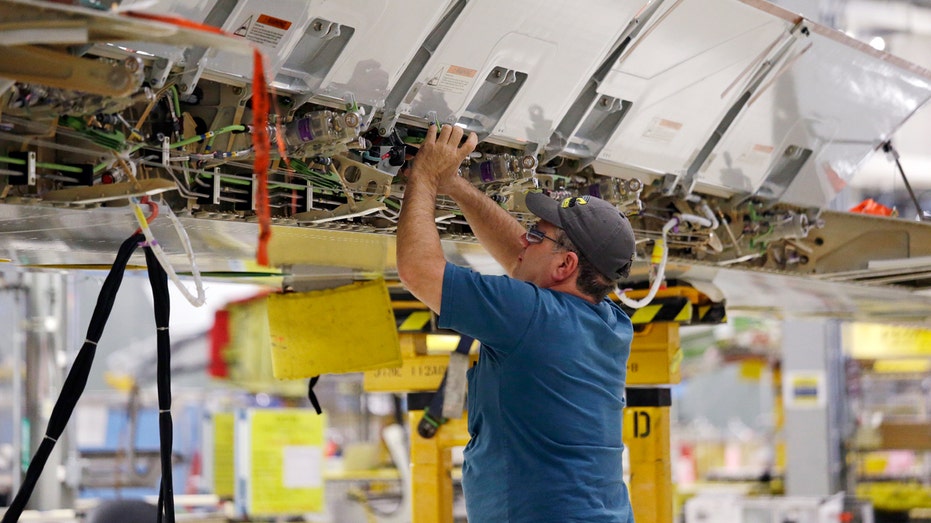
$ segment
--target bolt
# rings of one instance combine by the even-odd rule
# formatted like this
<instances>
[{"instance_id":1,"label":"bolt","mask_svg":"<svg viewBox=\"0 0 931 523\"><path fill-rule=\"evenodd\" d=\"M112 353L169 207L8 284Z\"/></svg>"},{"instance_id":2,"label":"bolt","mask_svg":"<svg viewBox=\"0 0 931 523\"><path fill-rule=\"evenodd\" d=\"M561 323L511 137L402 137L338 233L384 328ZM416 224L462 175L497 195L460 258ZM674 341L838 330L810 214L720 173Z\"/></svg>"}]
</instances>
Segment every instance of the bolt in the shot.
<instances>
[{"instance_id":1,"label":"bolt","mask_svg":"<svg viewBox=\"0 0 931 523\"><path fill-rule=\"evenodd\" d=\"M361 122L358 114L350 112L344 116L344 120L347 126L352 127L357 127Z\"/></svg>"},{"instance_id":2,"label":"bolt","mask_svg":"<svg viewBox=\"0 0 931 523\"><path fill-rule=\"evenodd\" d=\"M125 67L131 72L137 72L140 67L140 62L137 58L131 57L127 57L124 62Z\"/></svg>"}]
</instances>

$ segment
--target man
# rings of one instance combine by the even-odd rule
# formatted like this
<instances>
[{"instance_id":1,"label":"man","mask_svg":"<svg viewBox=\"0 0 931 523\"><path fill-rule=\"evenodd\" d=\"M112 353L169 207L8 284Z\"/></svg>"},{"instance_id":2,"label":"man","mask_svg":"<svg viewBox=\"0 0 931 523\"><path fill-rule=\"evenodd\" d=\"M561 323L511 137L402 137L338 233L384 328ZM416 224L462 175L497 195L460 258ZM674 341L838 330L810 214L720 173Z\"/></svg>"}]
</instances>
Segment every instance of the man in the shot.
<instances>
[{"instance_id":1,"label":"man","mask_svg":"<svg viewBox=\"0 0 931 523\"><path fill-rule=\"evenodd\" d=\"M513 217L457 173L459 165L478 143L474 132L461 145L463 130L447 124L439 133L431 126L409 172L397 235L398 273L410 292L440 315L439 324L482 341L479 361L468 376L468 425L471 439L464 453L463 484L469 523L534 522L633 522L628 493L622 477L622 414L626 367L633 332L628 315L605 297L628 272L634 250L634 237L628 221L611 204L596 198L570 198L560 203L540 193L527 194L527 207L542 220L527 230ZM486 276L446 262L434 220L436 194L444 193L455 199L480 243L505 269L509 276Z\"/></svg>"}]
</instances>

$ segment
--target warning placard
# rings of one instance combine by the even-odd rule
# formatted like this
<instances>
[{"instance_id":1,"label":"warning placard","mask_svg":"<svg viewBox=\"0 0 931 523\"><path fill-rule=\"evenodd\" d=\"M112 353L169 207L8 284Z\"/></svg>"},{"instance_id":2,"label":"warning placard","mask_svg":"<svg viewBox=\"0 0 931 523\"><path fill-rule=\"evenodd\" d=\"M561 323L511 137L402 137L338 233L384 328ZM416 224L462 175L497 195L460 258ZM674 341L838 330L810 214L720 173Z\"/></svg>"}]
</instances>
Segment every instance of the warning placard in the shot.
<instances>
[{"instance_id":1,"label":"warning placard","mask_svg":"<svg viewBox=\"0 0 931 523\"><path fill-rule=\"evenodd\" d=\"M244 15L241 22L234 31L234 35L242 37L257 44L273 49L277 48L285 36L292 25L291 21L260 13L253 13Z\"/></svg>"},{"instance_id":2,"label":"warning placard","mask_svg":"<svg viewBox=\"0 0 931 523\"><path fill-rule=\"evenodd\" d=\"M744 152L737 158L737 162L757 166L761 166L768 165L771 159L774 147L770 145L760 144L754 144L745 148Z\"/></svg>"},{"instance_id":3,"label":"warning placard","mask_svg":"<svg viewBox=\"0 0 931 523\"><path fill-rule=\"evenodd\" d=\"M657 117L652 119L642 136L647 139L652 141L670 144L684 125L680 122L664 118Z\"/></svg>"},{"instance_id":4,"label":"warning placard","mask_svg":"<svg viewBox=\"0 0 931 523\"><path fill-rule=\"evenodd\" d=\"M428 80L427 84L435 88L440 91L460 94L466 92L471 85L477 73L477 70L453 65L447 65L442 67Z\"/></svg>"}]
</instances>

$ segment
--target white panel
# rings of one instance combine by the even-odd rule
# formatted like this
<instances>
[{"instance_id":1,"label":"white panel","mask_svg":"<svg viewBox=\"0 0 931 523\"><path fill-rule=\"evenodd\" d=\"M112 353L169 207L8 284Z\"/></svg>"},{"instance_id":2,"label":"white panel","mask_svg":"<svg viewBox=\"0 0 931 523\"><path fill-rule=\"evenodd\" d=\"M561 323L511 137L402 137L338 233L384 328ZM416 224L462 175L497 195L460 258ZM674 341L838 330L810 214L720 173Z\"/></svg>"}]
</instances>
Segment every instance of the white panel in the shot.
<instances>
[{"instance_id":1,"label":"white panel","mask_svg":"<svg viewBox=\"0 0 931 523\"><path fill-rule=\"evenodd\" d=\"M266 74L271 79L277 79L276 87L285 91L304 93L311 91L301 79L308 77L305 71L287 70L286 65L305 34L312 30L311 23L319 18L352 29L352 35L323 78L314 78L314 96L344 100L350 92L358 103L380 108L394 85L421 44L442 16L453 0L278 0L271 2L260 0L159 0L153 5L147 0L124 0L122 8L133 9L135 4L149 12L179 17L203 24L211 11L224 2L231 13L225 20L216 21L224 32L241 37L264 52ZM253 62L239 54L210 49L200 62L211 75L249 82L253 75ZM127 47L144 53L166 58L177 64L183 63L185 48L146 42L131 42Z\"/></svg>"},{"instance_id":2,"label":"white panel","mask_svg":"<svg viewBox=\"0 0 931 523\"><path fill-rule=\"evenodd\" d=\"M377 107L381 107L392 88L417 50L441 17L451 1L429 0L330 0L312 15L354 27L355 33L315 95L344 99L347 92L353 93L357 102Z\"/></svg>"},{"instance_id":3,"label":"white panel","mask_svg":"<svg viewBox=\"0 0 931 523\"><path fill-rule=\"evenodd\" d=\"M588 0L583 2L568 0L544 2L529 0L473 0L468 3L399 108L399 112L419 119L434 111L441 122L455 122L466 108L478 88L493 68L502 67L528 74L528 78L492 133L493 137L512 143L532 142L545 143L575 98L617 39L631 18L645 2L641 0Z\"/></svg>"},{"instance_id":4,"label":"white panel","mask_svg":"<svg viewBox=\"0 0 931 523\"><path fill-rule=\"evenodd\" d=\"M306 31L315 11L319 9L324 0L278 0L271 2L260 0L245 0L239 2L223 26L222 30L250 41L264 54L266 74L269 78L273 78ZM204 59L208 70L235 77L248 79L252 77L253 65L251 60L244 60L242 56L230 53L209 51Z\"/></svg>"},{"instance_id":5,"label":"white panel","mask_svg":"<svg viewBox=\"0 0 931 523\"><path fill-rule=\"evenodd\" d=\"M256 44L265 54L267 76L278 80L275 85L284 90L303 93L311 91L310 84L315 88L313 94L323 97L344 100L350 92L357 103L381 108L386 97L411 58L442 15L449 2L429 0L280 0L273 2L247 0L239 3L223 28L228 33L240 35ZM314 30L312 25L315 20L325 20L353 30L348 41L323 78L312 78L299 68L289 69L286 64L306 34ZM205 57L208 71L249 80L252 76L252 63L233 54L220 52ZM270 23L260 24L263 16L270 17Z\"/></svg>"},{"instance_id":6,"label":"white panel","mask_svg":"<svg viewBox=\"0 0 931 523\"><path fill-rule=\"evenodd\" d=\"M773 86L762 94L719 145L717 158L702 175L702 181L719 182L724 154L734 157L746 142L772 136L777 153L787 145L798 145L814 150L813 155L780 199L789 203L821 207L830 202L854 175L862 164L882 142L890 138L899 125L931 97L931 80L926 72L905 64L836 32L823 29L809 36L811 48L792 63ZM766 171L760 171L756 179L764 175Z\"/></svg>"},{"instance_id":7,"label":"white panel","mask_svg":"<svg viewBox=\"0 0 931 523\"><path fill-rule=\"evenodd\" d=\"M710 136L712 131L739 95L747 80L748 71L775 40L786 33L787 24L762 12L731 0L687 0L680 3L669 2L665 11L654 16L649 28L611 71L599 91L610 96L631 101L634 105L615 135L602 151L598 158L660 173L681 173Z\"/></svg>"},{"instance_id":8,"label":"white panel","mask_svg":"<svg viewBox=\"0 0 931 523\"><path fill-rule=\"evenodd\" d=\"M805 28L773 67L724 133L696 175L698 189L737 194L760 192L781 201L812 207L824 207L841 190L872 152L931 97L931 72L871 48L836 31L805 21ZM687 0L667 3L612 70L598 92L633 102L631 110L598 158L600 164L613 164L654 173L684 174L747 87L751 77L780 46L800 17L759 0ZM792 172L771 176L786 149L793 146L812 151L796 177Z\"/></svg>"}]
</instances>

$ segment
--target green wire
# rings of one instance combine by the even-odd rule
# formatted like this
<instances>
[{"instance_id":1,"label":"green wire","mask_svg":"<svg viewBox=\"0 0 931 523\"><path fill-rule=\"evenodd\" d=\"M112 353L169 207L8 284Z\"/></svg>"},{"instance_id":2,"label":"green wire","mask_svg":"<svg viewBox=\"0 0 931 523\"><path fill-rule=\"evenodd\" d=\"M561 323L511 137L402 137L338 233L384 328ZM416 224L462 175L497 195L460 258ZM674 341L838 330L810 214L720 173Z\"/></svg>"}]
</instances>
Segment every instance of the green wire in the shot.
<instances>
[{"instance_id":1,"label":"green wire","mask_svg":"<svg viewBox=\"0 0 931 523\"><path fill-rule=\"evenodd\" d=\"M172 85L171 88L176 116L180 118L182 115L181 111L180 106L178 91L175 85Z\"/></svg>"},{"instance_id":2,"label":"green wire","mask_svg":"<svg viewBox=\"0 0 931 523\"><path fill-rule=\"evenodd\" d=\"M243 180L227 176L221 174L220 177L224 182L239 185L250 185L252 182L248 180ZM297 186L294 184L290 184L278 182L269 182L268 187L271 189L285 188L286 189L294 189L303 188ZM199 176L209 179L213 178L214 174L198 173Z\"/></svg>"},{"instance_id":3,"label":"green wire","mask_svg":"<svg viewBox=\"0 0 931 523\"><path fill-rule=\"evenodd\" d=\"M52 163L36 162L35 166L39 168L62 171L62 172L81 173L83 172L83 168L66 165ZM0 162L16 165L26 165L26 160L2 156L0 156Z\"/></svg>"},{"instance_id":4,"label":"green wire","mask_svg":"<svg viewBox=\"0 0 931 523\"><path fill-rule=\"evenodd\" d=\"M236 131L243 131L247 128L242 125L231 125L222 128L216 131L209 131L203 134L194 136L171 144L169 144L169 148L177 148L206 139L214 137L223 134Z\"/></svg>"},{"instance_id":5,"label":"green wire","mask_svg":"<svg viewBox=\"0 0 931 523\"><path fill-rule=\"evenodd\" d=\"M339 189L341 186L338 179L336 179L328 173L319 172L309 168L305 163L297 159L291 159L291 164L297 172L311 178L315 181L320 183L323 187L334 189Z\"/></svg>"}]
</instances>

